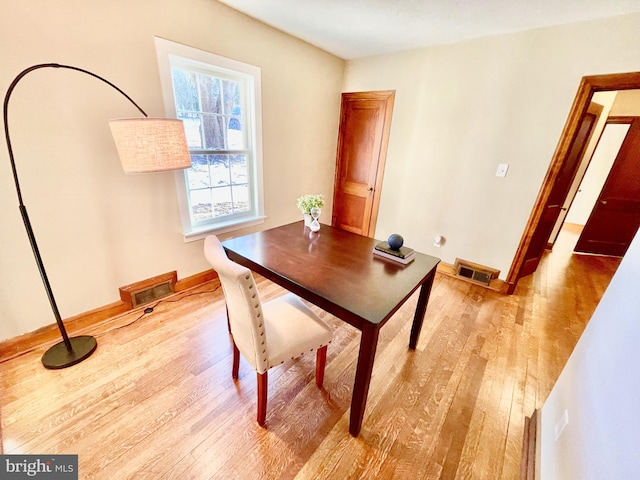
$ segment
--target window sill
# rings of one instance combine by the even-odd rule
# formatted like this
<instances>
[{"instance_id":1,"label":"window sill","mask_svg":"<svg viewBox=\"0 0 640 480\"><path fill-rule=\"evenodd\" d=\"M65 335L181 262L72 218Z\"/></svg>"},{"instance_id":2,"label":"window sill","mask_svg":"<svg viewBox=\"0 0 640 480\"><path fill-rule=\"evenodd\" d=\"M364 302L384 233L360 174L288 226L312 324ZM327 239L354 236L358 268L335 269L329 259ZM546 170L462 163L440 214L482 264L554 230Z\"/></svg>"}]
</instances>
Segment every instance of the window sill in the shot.
<instances>
[{"instance_id":1,"label":"window sill","mask_svg":"<svg viewBox=\"0 0 640 480\"><path fill-rule=\"evenodd\" d=\"M185 244L203 239L207 236L213 234L217 235L234 231L252 226L263 224L265 220L266 216L259 216L257 217L251 217L234 219L227 222L223 222L212 225L208 225L200 227L196 227L188 231L183 232Z\"/></svg>"}]
</instances>

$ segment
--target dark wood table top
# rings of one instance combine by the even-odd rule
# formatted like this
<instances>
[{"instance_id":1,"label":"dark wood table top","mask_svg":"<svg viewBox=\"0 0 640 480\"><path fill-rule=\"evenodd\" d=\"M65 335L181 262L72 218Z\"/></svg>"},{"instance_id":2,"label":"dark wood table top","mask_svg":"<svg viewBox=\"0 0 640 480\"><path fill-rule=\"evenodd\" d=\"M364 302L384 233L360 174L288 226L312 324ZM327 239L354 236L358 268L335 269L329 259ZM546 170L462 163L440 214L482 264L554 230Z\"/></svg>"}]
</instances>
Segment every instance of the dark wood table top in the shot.
<instances>
[{"instance_id":1,"label":"dark wood table top","mask_svg":"<svg viewBox=\"0 0 640 480\"><path fill-rule=\"evenodd\" d=\"M414 291L431 275L439 262L438 258L416 252L416 259L407 266L375 256L372 251L379 240L355 234L323 224L318 232L311 232L302 221L223 241L223 245L231 259L272 280L360 329L363 322L384 324Z\"/></svg>"}]
</instances>

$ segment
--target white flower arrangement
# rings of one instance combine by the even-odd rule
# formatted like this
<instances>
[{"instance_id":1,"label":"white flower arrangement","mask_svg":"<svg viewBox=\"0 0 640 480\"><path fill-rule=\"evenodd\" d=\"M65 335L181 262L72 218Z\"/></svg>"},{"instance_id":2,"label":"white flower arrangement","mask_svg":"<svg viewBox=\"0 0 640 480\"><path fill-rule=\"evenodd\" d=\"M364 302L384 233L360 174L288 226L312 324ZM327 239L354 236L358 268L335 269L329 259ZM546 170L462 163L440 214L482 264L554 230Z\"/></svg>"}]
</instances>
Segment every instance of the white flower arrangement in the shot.
<instances>
[{"instance_id":1,"label":"white flower arrangement","mask_svg":"<svg viewBox=\"0 0 640 480\"><path fill-rule=\"evenodd\" d=\"M297 199L297 206L303 214L310 214L312 208L322 208L325 203L323 194L305 194Z\"/></svg>"}]
</instances>

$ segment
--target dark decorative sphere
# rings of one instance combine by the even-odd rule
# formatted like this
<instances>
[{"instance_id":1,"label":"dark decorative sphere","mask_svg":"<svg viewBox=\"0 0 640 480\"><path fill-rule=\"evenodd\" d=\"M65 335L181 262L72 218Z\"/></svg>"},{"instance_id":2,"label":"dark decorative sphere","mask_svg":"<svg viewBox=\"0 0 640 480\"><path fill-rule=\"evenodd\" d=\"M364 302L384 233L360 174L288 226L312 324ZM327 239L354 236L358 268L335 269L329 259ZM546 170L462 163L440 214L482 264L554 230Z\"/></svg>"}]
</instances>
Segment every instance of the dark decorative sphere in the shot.
<instances>
[{"instance_id":1,"label":"dark decorative sphere","mask_svg":"<svg viewBox=\"0 0 640 480\"><path fill-rule=\"evenodd\" d=\"M388 243L390 248L394 250L399 250L402 246L404 242L404 240L402 236L398 234L391 234L388 238Z\"/></svg>"}]
</instances>

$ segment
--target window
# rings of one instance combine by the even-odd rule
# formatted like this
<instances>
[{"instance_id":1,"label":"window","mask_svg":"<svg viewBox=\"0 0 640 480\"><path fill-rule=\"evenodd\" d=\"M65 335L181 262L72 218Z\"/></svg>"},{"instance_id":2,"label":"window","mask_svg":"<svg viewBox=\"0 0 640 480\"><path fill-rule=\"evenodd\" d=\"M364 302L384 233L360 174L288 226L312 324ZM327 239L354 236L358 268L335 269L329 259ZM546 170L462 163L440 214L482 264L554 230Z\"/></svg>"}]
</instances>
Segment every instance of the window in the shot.
<instances>
[{"instance_id":1,"label":"window","mask_svg":"<svg viewBox=\"0 0 640 480\"><path fill-rule=\"evenodd\" d=\"M156 46L165 106L168 115L183 120L192 161L191 169L176 173L176 182L185 241L200 239L209 233L221 233L264 222L260 108L260 68L162 39L156 38Z\"/></svg>"}]
</instances>

